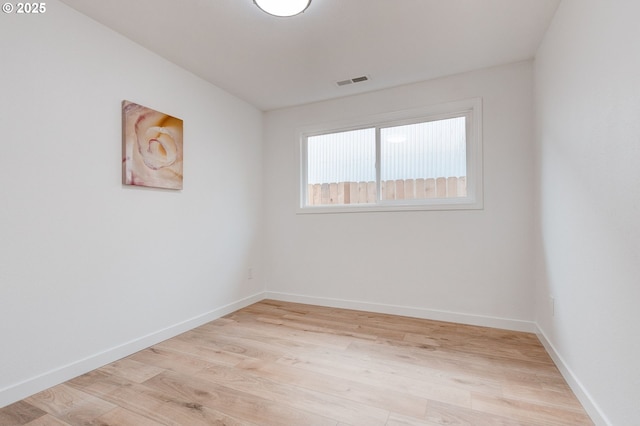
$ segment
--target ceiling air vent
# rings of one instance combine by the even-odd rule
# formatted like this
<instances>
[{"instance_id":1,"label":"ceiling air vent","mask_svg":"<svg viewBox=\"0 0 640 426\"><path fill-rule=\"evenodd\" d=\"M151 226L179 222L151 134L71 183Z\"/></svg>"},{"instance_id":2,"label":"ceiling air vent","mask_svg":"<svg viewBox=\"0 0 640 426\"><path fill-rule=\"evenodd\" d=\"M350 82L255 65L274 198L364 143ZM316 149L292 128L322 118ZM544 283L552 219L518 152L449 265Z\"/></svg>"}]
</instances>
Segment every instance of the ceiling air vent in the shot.
<instances>
[{"instance_id":1,"label":"ceiling air vent","mask_svg":"<svg viewBox=\"0 0 640 426\"><path fill-rule=\"evenodd\" d=\"M366 76L359 76L361 77L356 77L349 79L336 82L337 86L343 86L351 84L356 83L367 81L370 79Z\"/></svg>"}]
</instances>

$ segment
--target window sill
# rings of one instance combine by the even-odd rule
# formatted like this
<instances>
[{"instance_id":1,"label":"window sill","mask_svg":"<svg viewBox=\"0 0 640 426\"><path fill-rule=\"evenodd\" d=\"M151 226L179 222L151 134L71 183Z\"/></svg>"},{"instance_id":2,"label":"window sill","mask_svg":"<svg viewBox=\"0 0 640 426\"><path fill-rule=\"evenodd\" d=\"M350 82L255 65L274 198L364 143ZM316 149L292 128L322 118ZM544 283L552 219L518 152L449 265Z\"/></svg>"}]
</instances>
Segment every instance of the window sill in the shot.
<instances>
[{"instance_id":1,"label":"window sill","mask_svg":"<svg viewBox=\"0 0 640 426\"><path fill-rule=\"evenodd\" d=\"M404 211L445 211L468 210L483 210L483 203L480 201L475 201L468 198L462 198L455 200L435 200L418 204L414 203L400 203L396 202L392 203L368 204L336 205L329 205L302 207L297 208L296 214L324 214L347 213L393 212Z\"/></svg>"}]
</instances>

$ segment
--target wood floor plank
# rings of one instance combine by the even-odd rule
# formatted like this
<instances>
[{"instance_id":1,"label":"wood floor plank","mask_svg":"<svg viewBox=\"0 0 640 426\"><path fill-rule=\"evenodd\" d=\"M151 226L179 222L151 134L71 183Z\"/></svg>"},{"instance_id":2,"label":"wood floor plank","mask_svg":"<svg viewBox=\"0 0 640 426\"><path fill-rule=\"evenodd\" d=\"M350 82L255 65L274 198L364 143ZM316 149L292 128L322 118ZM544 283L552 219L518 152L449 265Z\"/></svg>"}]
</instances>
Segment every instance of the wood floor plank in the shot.
<instances>
[{"instance_id":1,"label":"wood floor plank","mask_svg":"<svg viewBox=\"0 0 640 426\"><path fill-rule=\"evenodd\" d=\"M27 402L43 410L59 419L72 425L86 424L90 422L116 407L116 405L97 397L91 395L66 384L61 384L32 396L26 399Z\"/></svg>"},{"instance_id":2,"label":"wood floor plank","mask_svg":"<svg viewBox=\"0 0 640 426\"><path fill-rule=\"evenodd\" d=\"M101 398L117 389L127 386L131 386L133 382L125 378L114 375L106 372L101 369L97 369L77 377L65 383L69 386L96 397Z\"/></svg>"},{"instance_id":3,"label":"wood floor plank","mask_svg":"<svg viewBox=\"0 0 640 426\"><path fill-rule=\"evenodd\" d=\"M418 397L440 401L466 407L471 405L471 391L457 386L449 386L432 382L415 379L413 375L403 376L396 375L392 366L384 366L380 363L371 363L357 357L346 357L336 353L325 352L325 357L315 355L307 357L283 357L279 362L285 365L305 371L309 370L320 374L324 374L337 380L351 380L360 382L368 386L379 386L383 384L389 389L399 392L406 392ZM410 371L420 374L419 370L410 368Z\"/></svg>"},{"instance_id":4,"label":"wood floor plank","mask_svg":"<svg viewBox=\"0 0 640 426\"><path fill-rule=\"evenodd\" d=\"M228 425L244 424L225 415L197 404L174 400L173 397L135 382L131 382L118 377L116 381L111 381L109 386L101 387L96 387L86 380L83 384L86 391L100 393L104 399L137 415L142 416L159 424L170 425L187 425L191 426L223 424ZM99 381L104 382L104 378Z\"/></svg>"},{"instance_id":5,"label":"wood floor plank","mask_svg":"<svg viewBox=\"0 0 640 426\"><path fill-rule=\"evenodd\" d=\"M29 426L84 425L246 426L299 425L348 426L362 425L399 426L487 425L520 426L593 425L535 334L374 313L266 300L257 303L11 405L0 409L0 425Z\"/></svg>"},{"instance_id":6,"label":"wood floor plank","mask_svg":"<svg viewBox=\"0 0 640 426\"><path fill-rule=\"evenodd\" d=\"M111 374L122 377L137 383L141 383L158 374L164 371L164 369L136 361L131 358L126 358L107 365L100 369L107 374Z\"/></svg>"},{"instance_id":7,"label":"wood floor plank","mask_svg":"<svg viewBox=\"0 0 640 426\"><path fill-rule=\"evenodd\" d=\"M102 398L109 402L136 414L141 415L156 422L165 424L170 422L159 414L159 410L162 405L171 400L169 396L148 387L143 384L139 384L131 381L128 385L121 386L102 396Z\"/></svg>"},{"instance_id":8,"label":"wood floor plank","mask_svg":"<svg viewBox=\"0 0 640 426\"><path fill-rule=\"evenodd\" d=\"M194 374L203 369L215 365L220 362L211 358L209 362L193 355L181 351L171 350L166 346L162 347L156 346L133 354L129 358L138 362L166 370L170 370L185 374ZM231 365L236 365L239 361L235 358ZM228 364L223 361L222 364Z\"/></svg>"},{"instance_id":9,"label":"wood floor plank","mask_svg":"<svg viewBox=\"0 0 640 426\"><path fill-rule=\"evenodd\" d=\"M244 419L257 424L264 424L266 418L269 424L286 426L299 424L304 425L336 425L336 421L325 417L292 408L287 403L268 400L226 387L220 384L211 382L194 377L187 377L171 372L165 372L150 379L145 384L170 396L173 400L194 406L204 406L217 410L235 418Z\"/></svg>"},{"instance_id":10,"label":"wood floor plank","mask_svg":"<svg viewBox=\"0 0 640 426\"><path fill-rule=\"evenodd\" d=\"M559 407L565 410L569 410L577 412L582 412L583 408L571 392L570 388L566 385L553 389L546 387L539 383L528 383L524 384L520 383L515 384L507 380L503 385L503 396L508 399L517 400L553 407Z\"/></svg>"},{"instance_id":11,"label":"wood floor plank","mask_svg":"<svg viewBox=\"0 0 640 426\"><path fill-rule=\"evenodd\" d=\"M400 415L393 413L389 417L386 426L439 426L438 424L429 422L423 419L419 419L407 416Z\"/></svg>"},{"instance_id":12,"label":"wood floor plank","mask_svg":"<svg viewBox=\"0 0 640 426\"><path fill-rule=\"evenodd\" d=\"M0 425L9 425L13 424L20 425L34 420L45 415L46 411L39 408L25 401L19 401L0 410Z\"/></svg>"},{"instance_id":13,"label":"wood floor plank","mask_svg":"<svg viewBox=\"0 0 640 426\"><path fill-rule=\"evenodd\" d=\"M413 368L420 372L432 370L455 376L462 382L480 382L485 384L500 383L510 378L516 381L539 381L548 376L559 376L557 369L553 366L541 365L515 359L498 358L491 356L479 356L453 350L432 348L418 348L385 342L377 342L373 344L365 344L361 342L354 342L349 349L354 355L365 354L372 360L387 365L395 365L404 370Z\"/></svg>"},{"instance_id":14,"label":"wood floor plank","mask_svg":"<svg viewBox=\"0 0 640 426\"><path fill-rule=\"evenodd\" d=\"M471 426L533 426L538 425L535 421L531 422L525 419L514 419L503 416L476 410L454 406L447 404L434 401L430 401L428 405L424 418L429 425L448 425Z\"/></svg>"},{"instance_id":15,"label":"wood floor plank","mask_svg":"<svg viewBox=\"0 0 640 426\"><path fill-rule=\"evenodd\" d=\"M531 422L535 424L554 426L583 425L591 425L592 423L589 417L584 412L580 413L573 411L550 406L531 403L526 401L492 397L484 395L474 395L472 405L473 409L481 412L502 415L520 422Z\"/></svg>"},{"instance_id":16,"label":"wood floor plank","mask_svg":"<svg viewBox=\"0 0 640 426\"><path fill-rule=\"evenodd\" d=\"M276 324L263 321L260 317L254 320L250 318L228 325L219 331L221 334L230 335L246 335L253 339L260 341L268 341L281 347L286 350L293 350L297 348L304 350L307 348L330 347L339 350L345 350L352 342L354 338L347 336L343 336L332 334L329 335L325 334L296 329L287 328L283 323L277 322Z\"/></svg>"},{"instance_id":17,"label":"wood floor plank","mask_svg":"<svg viewBox=\"0 0 640 426\"><path fill-rule=\"evenodd\" d=\"M346 399L341 396L294 384L287 381L273 380L251 371L234 368L222 368L218 367L202 371L198 376L203 379L222 384L227 387L248 394L274 402L283 401L288 401L288 405L296 409L322 416L326 414L327 407L331 407L331 418L354 425L363 425L367 426L384 425L389 412L374 405Z\"/></svg>"},{"instance_id":18,"label":"wood floor plank","mask_svg":"<svg viewBox=\"0 0 640 426\"><path fill-rule=\"evenodd\" d=\"M25 424L27 426L74 426L57 418L49 414L43 416L38 418L37 419ZM16 423L0 423L2 425L12 425Z\"/></svg>"},{"instance_id":19,"label":"wood floor plank","mask_svg":"<svg viewBox=\"0 0 640 426\"><path fill-rule=\"evenodd\" d=\"M209 426L213 425L226 426L261 426L244 419L240 420L232 417L217 410L197 404L185 404L174 401L171 401L157 408L157 414L163 418L167 419L165 424L172 426L181 426L185 425L192 426Z\"/></svg>"},{"instance_id":20,"label":"wood floor plank","mask_svg":"<svg viewBox=\"0 0 640 426\"><path fill-rule=\"evenodd\" d=\"M301 371L292 369L277 363L266 362L256 366L250 365L246 367L252 374L278 382L288 383L301 388L314 390L337 396L345 400L380 408L390 411L397 411L411 414L418 417L424 414L428 399L417 396L407 392L402 392L391 388L385 384L373 385L354 380L342 379L337 380L335 377L310 371ZM244 365L237 365L237 369L245 369Z\"/></svg>"},{"instance_id":21,"label":"wood floor plank","mask_svg":"<svg viewBox=\"0 0 640 426\"><path fill-rule=\"evenodd\" d=\"M206 362L211 362L222 363L228 365L234 365L251 357L244 354L226 350L222 350L218 345L211 347L198 341L190 342L185 336L181 335L156 345L153 347L163 350L167 350L177 352L181 352L198 358Z\"/></svg>"},{"instance_id":22,"label":"wood floor plank","mask_svg":"<svg viewBox=\"0 0 640 426\"><path fill-rule=\"evenodd\" d=\"M163 424L120 407L116 407L116 408L106 413L97 419L96 424L102 426L159 426Z\"/></svg>"}]
</instances>

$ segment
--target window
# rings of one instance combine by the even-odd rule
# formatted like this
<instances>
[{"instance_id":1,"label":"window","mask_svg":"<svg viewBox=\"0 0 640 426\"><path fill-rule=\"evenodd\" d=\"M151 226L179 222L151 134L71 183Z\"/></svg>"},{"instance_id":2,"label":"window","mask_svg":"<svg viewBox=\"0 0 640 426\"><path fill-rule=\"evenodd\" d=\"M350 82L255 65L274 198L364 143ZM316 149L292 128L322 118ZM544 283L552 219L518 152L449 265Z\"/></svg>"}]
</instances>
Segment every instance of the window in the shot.
<instances>
[{"instance_id":1,"label":"window","mask_svg":"<svg viewBox=\"0 0 640 426\"><path fill-rule=\"evenodd\" d=\"M404 210L482 209L481 100L473 99L433 107L382 115L359 121L304 129L300 134L300 213Z\"/></svg>"}]
</instances>

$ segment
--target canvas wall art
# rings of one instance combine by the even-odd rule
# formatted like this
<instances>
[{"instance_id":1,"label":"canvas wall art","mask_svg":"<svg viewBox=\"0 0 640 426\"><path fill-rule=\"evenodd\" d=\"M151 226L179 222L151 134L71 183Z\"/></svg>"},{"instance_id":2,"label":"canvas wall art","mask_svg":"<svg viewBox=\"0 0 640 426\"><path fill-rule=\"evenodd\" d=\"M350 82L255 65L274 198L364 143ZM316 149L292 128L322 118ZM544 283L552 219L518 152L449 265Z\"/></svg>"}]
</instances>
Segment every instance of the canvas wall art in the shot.
<instances>
[{"instance_id":1,"label":"canvas wall art","mask_svg":"<svg viewBox=\"0 0 640 426\"><path fill-rule=\"evenodd\" d=\"M123 183L129 185L173 189L182 189L183 185L183 120L125 100L122 104L123 132Z\"/></svg>"}]
</instances>

